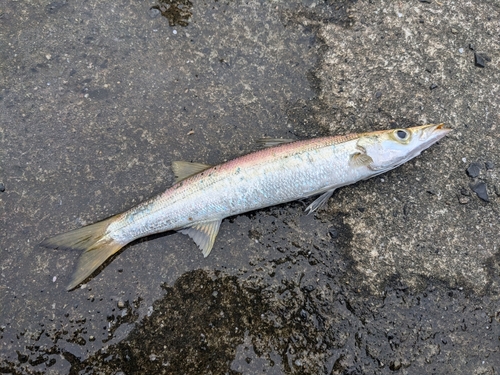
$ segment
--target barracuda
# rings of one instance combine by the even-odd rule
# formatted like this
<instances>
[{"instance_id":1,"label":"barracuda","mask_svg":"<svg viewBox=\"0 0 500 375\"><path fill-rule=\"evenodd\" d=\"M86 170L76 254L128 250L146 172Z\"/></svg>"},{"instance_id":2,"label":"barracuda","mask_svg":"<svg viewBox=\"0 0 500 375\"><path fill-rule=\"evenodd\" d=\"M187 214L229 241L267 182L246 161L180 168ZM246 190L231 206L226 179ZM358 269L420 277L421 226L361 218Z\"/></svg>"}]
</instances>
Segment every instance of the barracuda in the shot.
<instances>
[{"instance_id":1,"label":"barracuda","mask_svg":"<svg viewBox=\"0 0 500 375\"><path fill-rule=\"evenodd\" d=\"M195 163L175 162L171 166L177 177L175 184L163 193L125 212L96 223L47 239L40 244L44 247L78 249L83 251L68 289L72 289L85 280L107 259L127 244L138 238L161 232L172 230L178 231L191 237L206 257L211 251L222 220L227 217L262 208L303 198L319 195L305 210L309 213L314 212L328 201L335 189L378 175L394 168L417 156L424 150L442 138L450 131L441 124L430 124L406 129L388 130L291 142L286 140L264 140L265 144L277 146L255 152L216 166Z\"/></svg>"}]
</instances>

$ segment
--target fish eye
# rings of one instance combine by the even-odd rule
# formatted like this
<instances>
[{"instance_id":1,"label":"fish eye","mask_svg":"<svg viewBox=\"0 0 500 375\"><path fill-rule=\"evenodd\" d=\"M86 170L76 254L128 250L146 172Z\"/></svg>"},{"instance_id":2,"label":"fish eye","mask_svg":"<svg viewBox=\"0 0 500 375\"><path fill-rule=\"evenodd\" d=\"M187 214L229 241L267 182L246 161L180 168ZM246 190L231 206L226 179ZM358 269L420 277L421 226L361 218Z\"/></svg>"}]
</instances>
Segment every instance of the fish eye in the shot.
<instances>
[{"instance_id":1,"label":"fish eye","mask_svg":"<svg viewBox=\"0 0 500 375\"><path fill-rule=\"evenodd\" d=\"M410 133L406 130L402 129L398 129L394 131L394 133L397 139L401 141L406 141L409 139L410 135Z\"/></svg>"}]
</instances>

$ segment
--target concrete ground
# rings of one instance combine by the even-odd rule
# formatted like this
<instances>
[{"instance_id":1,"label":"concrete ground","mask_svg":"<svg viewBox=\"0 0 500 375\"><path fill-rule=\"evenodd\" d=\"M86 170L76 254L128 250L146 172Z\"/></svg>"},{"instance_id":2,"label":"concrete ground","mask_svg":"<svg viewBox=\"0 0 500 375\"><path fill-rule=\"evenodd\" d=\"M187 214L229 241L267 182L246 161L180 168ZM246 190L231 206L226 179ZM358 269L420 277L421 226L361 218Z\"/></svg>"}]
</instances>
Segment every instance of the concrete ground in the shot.
<instances>
[{"instance_id":1,"label":"concrete ground","mask_svg":"<svg viewBox=\"0 0 500 375\"><path fill-rule=\"evenodd\" d=\"M264 374L497 374L500 370L500 154L499 148L500 64L500 2L493 0L474 1L300 0L291 1L167 0L70 1L10 0L0 3L0 372L10 374ZM254 141L263 136L303 139L320 135L358 132L443 122L455 131L416 159L389 173L336 191L327 208L307 217L302 202L281 205L224 220L212 254L206 260L189 237L171 233L141 240L125 248L80 288L66 292L78 252L44 249L37 245L42 239L114 215L168 188L174 182L170 161L186 160L216 164L258 149Z\"/></svg>"}]
</instances>

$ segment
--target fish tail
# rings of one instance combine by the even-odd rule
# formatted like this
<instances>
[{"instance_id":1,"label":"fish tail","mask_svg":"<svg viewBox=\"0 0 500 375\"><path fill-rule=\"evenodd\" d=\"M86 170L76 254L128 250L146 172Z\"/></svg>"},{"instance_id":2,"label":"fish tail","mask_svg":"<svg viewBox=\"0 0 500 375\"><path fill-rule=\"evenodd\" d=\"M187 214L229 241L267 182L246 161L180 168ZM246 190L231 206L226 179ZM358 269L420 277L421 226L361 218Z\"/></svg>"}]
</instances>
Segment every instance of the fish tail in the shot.
<instances>
[{"instance_id":1,"label":"fish tail","mask_svg":"<svg viewBox=\"0 0 500 375\"><path fill-rule=\"evenodd\" d=\"M67 287L67 290L71 290L86 279L90 275L112 255L121 249L125 245L116 241L108 235L107 229L112 222L116 220L116 217L111 217L100 222L93 224L74 230L44 240L40 245L45 247L57 249L70 249L83 251L78 261L77 268L70 283Z\"/></svg>"}]
</instances>

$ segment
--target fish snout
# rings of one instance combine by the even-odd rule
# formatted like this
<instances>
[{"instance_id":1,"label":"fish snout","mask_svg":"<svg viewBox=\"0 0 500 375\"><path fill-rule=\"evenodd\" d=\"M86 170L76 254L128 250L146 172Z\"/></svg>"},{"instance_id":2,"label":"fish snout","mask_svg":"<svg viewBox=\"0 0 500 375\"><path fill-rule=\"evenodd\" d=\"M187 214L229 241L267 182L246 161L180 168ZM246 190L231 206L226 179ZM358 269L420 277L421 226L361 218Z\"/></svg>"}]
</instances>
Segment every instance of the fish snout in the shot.
<instances>
[{"instance_id":1,"label":"fish snout","mask_svg":"<svg viewBox=\"0 0 500 375\"><path fill-rule=\"evenodd\" d=\"M444 122L439 124L433 124L423 125L420 129L419 140L423 142L430 141L435 142L439 140L448 134L453 129L446 128Z\"/></svg>"}]
</instances>

